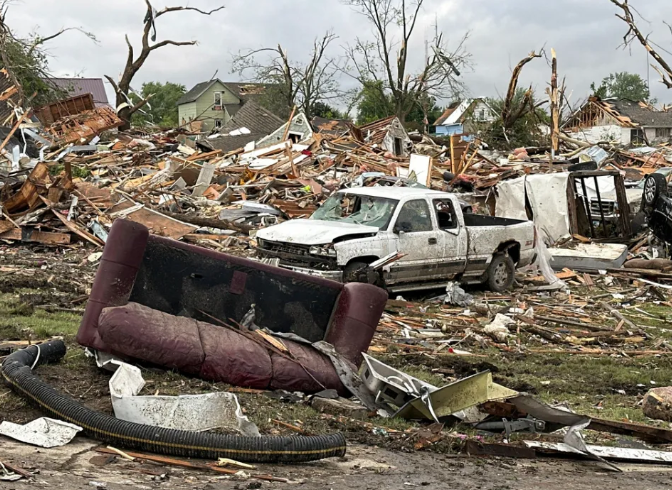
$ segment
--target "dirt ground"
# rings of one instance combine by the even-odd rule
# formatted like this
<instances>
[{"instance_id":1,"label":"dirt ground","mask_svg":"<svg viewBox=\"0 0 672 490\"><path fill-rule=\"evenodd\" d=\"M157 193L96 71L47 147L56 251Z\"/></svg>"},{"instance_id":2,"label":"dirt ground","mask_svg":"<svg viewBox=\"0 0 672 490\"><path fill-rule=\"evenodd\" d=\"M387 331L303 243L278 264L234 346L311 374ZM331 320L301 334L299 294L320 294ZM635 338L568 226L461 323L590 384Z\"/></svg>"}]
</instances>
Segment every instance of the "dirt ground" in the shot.
<instances>
[{"instance_id":1,"label":"dirt ground","mask_svg":"<svg viewBox=\"0 0 672 490\"><path fill-rule=\"evenodd\" d=\"M312 489L442 488L456 486L466 489L491 489L584 488L607 487L669 488L672 484L672 467L618 464L625 472L618 475L595 463L548 459L526 460L469 457L460 453L463 438L476 436L474 429L446 424L440 440L417 451L418 435L424 425L399 419L370 418L364 421L318 413L303 399L285 401L276 393L237 393L244 411L265 435L295 435L284 423L311 434L343 432L348 442L347 458L293 466L263 466L253 472L272 475ZM668 424L645 418L639 404L648 387L666 385L672 377L672 358L664 356L588 356L563 353L523 354L484 348L472 357L434 355L403 348L389 348L374 357L438 386L489 369L495 381L512 389L528 392L547 402L563 403L580 413L616 420L629 420L666 428ZM48 383L93 409L112 414L108 383L110 374L99 370L74 339L96 269L86 250L50 251L0 246L0 342L10 340L43 340L57 335L64 339L69 350L62 363L40 367L35 372ZM58 488L159 488L236 489L282 487L287 483L268 482L147 463L130 462L96 453L98 443L79 437L66 447L46 450L0 438L0 459L35 473L31 486ZM239 390L221 383L213 383L146 366L142 368L148 392L169 395ZM7 388L0 385L0 419L23 424L44 414ZM587 431L587 439L608 445L623 442L612 435ZM668 309L662 313L659 337L666 339ZM26 480L17 482L0 482L0 488L27 488ZM487 439L501 443L500 434Z\"/></svg>"},{"instance_id":2,"label":"dirt ground","mask_svg":"<svg viewBox=\"0 0 672 490\"><path fill-rule=\"evenodd\" d=\"M431 489L458 488L465 490L537 490L542 486L547 490L560 489L566 490L604 488L615 490L636 487L642 489L670 488L672 484L672 468L622 465L624 473L614 473L592 463L554 460L531 461L496 458L485 460L460 456L425 453L406 454L367 446L351 445L345 458L328 460L300 465L264 465L251 472L289 479L290 483L268 482L242 476L220 476L216 474L149 463L128 462L116 457L107 458L95 452L96 442L79 438L68 446L47 450L33 448L19 443L3 440L0 449L0 459L13 462L38 472L30 488L76 489L106 488L110 490L125 489L200 489L207 490L228 489L285 488L300 485L305 489L362 490L425 488ZM20 489L29 487L26 482L0 483L3 489Z\"/></svg>"}]
</instances>

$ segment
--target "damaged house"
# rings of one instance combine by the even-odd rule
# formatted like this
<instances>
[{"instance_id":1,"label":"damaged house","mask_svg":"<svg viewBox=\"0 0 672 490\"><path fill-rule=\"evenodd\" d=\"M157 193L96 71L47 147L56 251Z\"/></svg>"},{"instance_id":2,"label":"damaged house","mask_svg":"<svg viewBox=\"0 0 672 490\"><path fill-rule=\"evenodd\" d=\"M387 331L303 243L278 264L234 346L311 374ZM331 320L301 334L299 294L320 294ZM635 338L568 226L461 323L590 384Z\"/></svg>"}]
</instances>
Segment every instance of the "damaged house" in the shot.
<instances>
[{"instance_id":1,"label":"damaged house","mask_svg":"<svg viewBox=\"0 0 672 490\"><path fill-rule=\"evenodd\" d=\"M181 97L177 103L180 124L185 125L195 120L198 124L192 124L192 130L197 131L208 132L221 127L236 115L248 100L258 98L263 95L267 86L262 84L233 82L223 82L217 78L209 81L199 83Z\"/></svg>"},{"instance_id":2,"label":"damaged house","mask_svg":"<svg viewBox=\"0 0 672 490\"><path fill-rule=\"evenodd\" d=\"M389 152L395 156L401 156L405 157L409 156L413 144L409 136L398 117L392 116L359 127L362 137L366 143L382 148Z\"/></svg>"},{"instance_id":3,"label":"damaged house","mask_svg":"<svg viewBox=\"0 0 672 490\"><path fill-rule=\"evenodd\" d=\"M584 106L565 124L564 129L570 133L570 137L593 144L600 142L609 142L626 146L630 145L655 144L671 141L672 133L672 112L661 111L644 102L637 102L624 99L601 99L597 97L590 97Z\"/></svg>"},{"instance_id":4,"label":"damaged house","mask_svg":"<svg viewBox=\"0 0 672 490\"><path fill-rule=\"evenodd\" d=\"M197 141L199 145L211 150L221 150L226 153L242 148L251 143L265 138L278 130L285 122L252 100L244 104L234 117L223 125L219 133L209 136L205 139Z\"/></svg>"},{"instance_id":5,"label":"damaged house","mask_svg":"<svg viewBox=\"0 0 672 490\"><path fill-rule=\"evenodd\" d=\"M441 116L434 122L436 134L442 136L449 136L459 134L466 134L477 133L480 128L493 122L496 117L494 112L482 97L481 98L467 99L461 102L455 102L449 105Z\"/></svg>"}]
</instances>

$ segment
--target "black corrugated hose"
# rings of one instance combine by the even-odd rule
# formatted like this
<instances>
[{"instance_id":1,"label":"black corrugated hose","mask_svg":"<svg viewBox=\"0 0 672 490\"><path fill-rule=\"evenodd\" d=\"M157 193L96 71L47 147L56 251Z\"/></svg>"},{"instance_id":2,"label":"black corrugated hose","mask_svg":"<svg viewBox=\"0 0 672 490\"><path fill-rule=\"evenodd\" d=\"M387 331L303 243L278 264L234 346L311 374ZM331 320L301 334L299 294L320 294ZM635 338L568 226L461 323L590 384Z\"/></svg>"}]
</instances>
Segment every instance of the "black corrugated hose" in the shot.
<instances>
[{"instance_id":1,"label":"black corrugated hose","mask_svg":"<svg viewBox=\"0 0 672 490\"><path fill-rule=\"evenodd\" d=\"M123 421L88 408L54 389L32 373L32 369L38 365L59 360L65 355L66 347L62 341L56 340L33 346L14 352L3 361L1 371L4 378L14 390L38 404L53 416L82 427L85 435L120 448L141 450L160 454L207 459L227 458L245 462L260 463L292 463L312 461L330 457L341 457L345 455L346 445L344 436L339 433L324 436L248 437L169 429Z\"/></svg>"}]
</instances>

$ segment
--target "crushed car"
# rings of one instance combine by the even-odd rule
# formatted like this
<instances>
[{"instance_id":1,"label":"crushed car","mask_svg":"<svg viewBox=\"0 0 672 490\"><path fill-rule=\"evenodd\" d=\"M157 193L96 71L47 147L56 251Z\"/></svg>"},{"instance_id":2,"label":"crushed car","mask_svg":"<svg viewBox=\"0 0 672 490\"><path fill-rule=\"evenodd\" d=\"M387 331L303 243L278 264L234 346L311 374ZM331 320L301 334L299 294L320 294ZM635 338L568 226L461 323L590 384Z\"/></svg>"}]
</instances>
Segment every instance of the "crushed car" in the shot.
<instances>
[{"instance_id":1,"label":"crushed car","mask_svg":"<svg viewBox=\"0 0 672 490\"><path fill-rule=\"evenodd\" d=\"M668 243L672 243L672 196L669 189L668 180L672 174L672 168L671 171L665 173L657 171L649 175L644 182L642 194L642 209L646 216L647 222L654 234L660 239Z\"/></svg>"},{"instance_id":2,"label":"crushed car","mask_svg":"<svg viewBox=\"0 0 672 490\"><path fill-rule=\"evenodd\" d=\"M258 255L264 259L272 259L281 267L342 282L366 282L384 287L390 292L429 289L445 286L446 281L458 280L464 283L486 283L492 291L504 291L513 285L515 269L533 263L536 257L536 233L533 222L464 213L459 199L453 194L421 188L381 186L345 189L334 194L308 219L291 220L259 231L256 235Z\"/></svg>"}]
</instances>

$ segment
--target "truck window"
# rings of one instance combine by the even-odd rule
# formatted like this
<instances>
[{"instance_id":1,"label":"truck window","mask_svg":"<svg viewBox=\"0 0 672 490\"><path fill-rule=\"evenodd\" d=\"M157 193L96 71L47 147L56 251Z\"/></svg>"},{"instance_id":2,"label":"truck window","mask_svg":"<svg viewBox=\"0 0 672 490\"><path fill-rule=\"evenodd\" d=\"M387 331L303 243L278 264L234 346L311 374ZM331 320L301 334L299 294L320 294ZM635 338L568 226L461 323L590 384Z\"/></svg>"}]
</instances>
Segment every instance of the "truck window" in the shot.
<instances>
[{"instance_id":1,"label":"truck window","mask_svg":"<svg viewBox=\"0 0 672 490\"><path fill-rule=\"evenodd\" d=\"M434 199L433 203L437 218L439 228L443 230L454 229L458 228L458 221L452 200L446 199Z\"/></svg>"},{"instance_id":2,"label":"truck window","mask_svg":"<svg viewBox=\"0 0 672 490\"><path fill-rule=\"evenodd\" d=\"M337 193L327 199L323 205L312 215L310 219L333 221L338 221L348 223L360 224L382 228L387 228L396 208L398 201L379 197L363 196L341 193Z\"/></svg>"},{"instance_id":3,"label":"truck window","mask_svg":"<svg viewBox=\"0 0 672 490\"><path fill-rule=\"evenodd\" d=\"M407 233L432 231L432 224L428 206L426 200L414 200L406 203L402 208L396 222L395 230L403 231Z\"/></svg>"}]
</instances>

